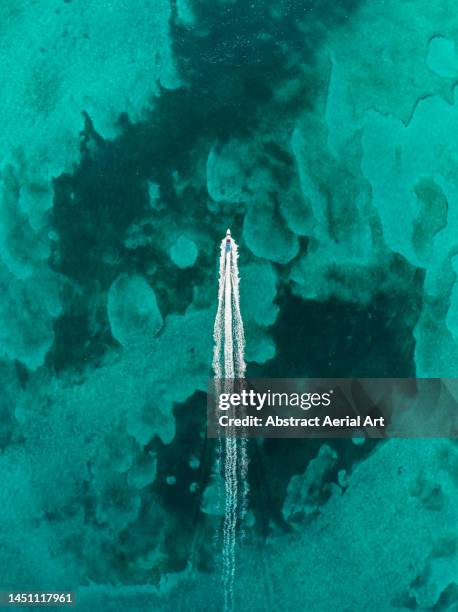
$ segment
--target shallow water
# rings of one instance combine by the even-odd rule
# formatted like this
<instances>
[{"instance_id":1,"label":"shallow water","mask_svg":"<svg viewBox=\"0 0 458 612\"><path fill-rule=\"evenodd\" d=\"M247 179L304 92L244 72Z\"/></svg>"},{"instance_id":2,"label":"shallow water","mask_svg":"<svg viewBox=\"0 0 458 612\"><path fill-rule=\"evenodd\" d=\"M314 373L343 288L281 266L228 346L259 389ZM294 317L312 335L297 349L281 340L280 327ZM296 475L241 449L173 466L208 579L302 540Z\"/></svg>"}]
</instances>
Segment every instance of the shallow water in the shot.
<instances>
[{"instance_id":1,"label":"shallow water","mask_svg":"<svg viewBox=\"0 0 458 612\"><path fill-rule=\"evenodd\" d=\"M456 229L458 222L458 199L455 84L458 77L456 10L450 1L348 1L144 0L136 4L38 0L31 4L18 1L0 10L3 36L0 57L4 67L0 225L0 449L0 589L75 591L78 610L222 610L224 603L222 559L225 489L218 463L218 442L206 438L206 390L211 371L220 242L229 226L239 246L241 310L245 330L248 377L455 377L458 354ZM238 524L233 610L343 610L452 610L457 605L456 558L457 449L453 440L271 440L249 440L247 514Z\"/></svg>"}]
</instances>

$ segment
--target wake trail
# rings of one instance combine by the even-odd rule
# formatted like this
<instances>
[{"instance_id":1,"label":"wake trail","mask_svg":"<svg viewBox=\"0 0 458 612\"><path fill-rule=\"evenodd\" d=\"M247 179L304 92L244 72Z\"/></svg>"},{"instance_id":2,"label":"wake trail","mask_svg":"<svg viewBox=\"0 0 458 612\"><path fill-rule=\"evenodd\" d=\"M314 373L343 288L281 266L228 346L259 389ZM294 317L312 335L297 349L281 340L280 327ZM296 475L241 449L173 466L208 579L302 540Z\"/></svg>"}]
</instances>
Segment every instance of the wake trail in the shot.
<instances>
[{"instance_id":1,"label":"wake trail","mask_svg":"<svg viewBox=\"0 0 458 612\"><path fill-rule=\"evenodd\" d=\"M240 308L238 260L238 249L228 230L221 244L219 271L218 305L214 328L214 343L213 366L216 392L233 393L235 379L244 379L246 367L244 356L245 343L243 323ZM222 543L222 579L224 599L224 611L231 612L234 606L234 589L236 569L236 550L238 533L243 538L241 527L246 511L246 502L248 490L247 480L248 458L245 439L236 439L234 429L228 428L225 438L219 440L218 465L223 474L225 498Z\"/></svg>"}]
</instances>

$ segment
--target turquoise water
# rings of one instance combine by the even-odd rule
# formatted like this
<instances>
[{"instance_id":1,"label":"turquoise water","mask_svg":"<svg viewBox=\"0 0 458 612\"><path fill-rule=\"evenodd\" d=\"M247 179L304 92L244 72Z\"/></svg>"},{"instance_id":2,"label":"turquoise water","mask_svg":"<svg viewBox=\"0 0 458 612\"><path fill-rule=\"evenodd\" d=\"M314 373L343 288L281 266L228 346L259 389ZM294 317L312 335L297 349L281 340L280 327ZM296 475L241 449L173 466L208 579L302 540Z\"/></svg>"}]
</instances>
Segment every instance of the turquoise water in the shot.
<instances>
[{"instance_id":1,"label":"turquoise water","mask_svg":"<svg viewBox=\"0 0 458 612\"><path fill-rule=\"evenodd\" d=\"M448 0L427 1L191 0L87 1L9 0L0 7L2 81L0 243L0 478L0 589L75 591L78 610L222 610L221 565L222 486L215 464L216 444L205 437L207 379L211 377L212 337L216 305L219 244L229 226L239 246L241 306L249 377L456 377L458 370L458 245L458 110L456 101L458 20L454 3ZM394 440L356 444L349 440L270 440L249 442L248 508L237 550L234 609L242 611L446 611L457 609L457 447L452 440Z\"/></svg>"}]
</instances>

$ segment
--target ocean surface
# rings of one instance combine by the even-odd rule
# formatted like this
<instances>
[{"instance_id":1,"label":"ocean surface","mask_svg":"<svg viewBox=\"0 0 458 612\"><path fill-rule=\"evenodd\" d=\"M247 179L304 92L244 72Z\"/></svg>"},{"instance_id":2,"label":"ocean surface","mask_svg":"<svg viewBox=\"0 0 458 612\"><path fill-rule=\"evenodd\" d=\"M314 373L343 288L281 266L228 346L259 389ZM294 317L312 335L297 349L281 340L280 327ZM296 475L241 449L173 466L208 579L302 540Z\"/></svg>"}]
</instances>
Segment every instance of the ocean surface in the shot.
<instances>
[{"instance_id":1,"label":"ocean surface","mask_svg":"<svg viewBox=\"0 0 458 612\"><path fill-rule=\"evenodd\" d=\"M381 440L249 440L246 508L236 530L234 583L229 607L224 592L224 484L217 441L206 439L206 388L212 373L213 329L217 304L219 247L228 226L239 247L240 311L245 329L247 376L260 378L355 377L458 377L458 12L452 0L169 0L6 0L0 8L1 117L0 122L0 591L75 592L76 610L89 611L382 612L458 610L458 449L453 439Z\"/></svg>"}]
</instances>

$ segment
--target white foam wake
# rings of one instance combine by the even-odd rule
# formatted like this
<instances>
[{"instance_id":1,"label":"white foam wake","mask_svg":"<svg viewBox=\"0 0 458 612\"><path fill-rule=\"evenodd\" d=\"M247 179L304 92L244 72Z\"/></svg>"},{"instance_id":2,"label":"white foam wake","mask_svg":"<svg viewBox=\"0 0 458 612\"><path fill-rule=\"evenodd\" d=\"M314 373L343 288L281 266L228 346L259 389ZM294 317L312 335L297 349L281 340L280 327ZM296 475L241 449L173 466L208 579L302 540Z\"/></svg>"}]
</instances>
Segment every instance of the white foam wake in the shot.
<instances>
[{"instance_id":1,"label":"white foam wake","mask_svg":"<svg viewBox=\"0 0 458 612\"><path fill-rule=\"evenodd\" d=\"M230 236L222 240L221 247L219 278L218 305L214 328L214 343L213 366L216 390L230 393L233 389L234 380L244 379L246 366L244 358L245 339L240 307L238 260L238 247ZM234 585L235 580L237 535L242 522L246 509L247 483L247 452L245 439L236 439L229 428L224 440L220 440L219 461L223 460L223 467L225 497L222 547L222 575L224 595L224 608L227 612L233 609Z\"/></svg>"}]
</instances>

